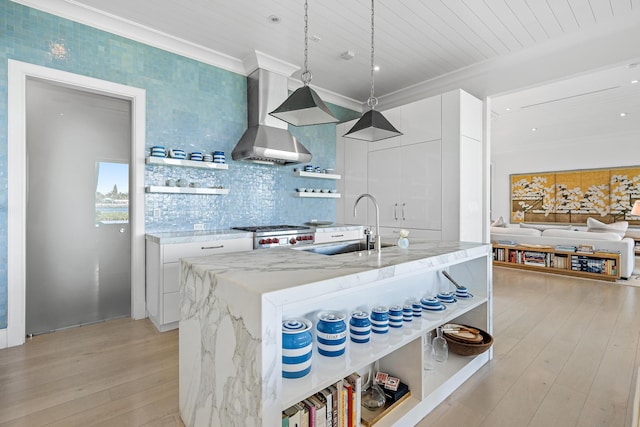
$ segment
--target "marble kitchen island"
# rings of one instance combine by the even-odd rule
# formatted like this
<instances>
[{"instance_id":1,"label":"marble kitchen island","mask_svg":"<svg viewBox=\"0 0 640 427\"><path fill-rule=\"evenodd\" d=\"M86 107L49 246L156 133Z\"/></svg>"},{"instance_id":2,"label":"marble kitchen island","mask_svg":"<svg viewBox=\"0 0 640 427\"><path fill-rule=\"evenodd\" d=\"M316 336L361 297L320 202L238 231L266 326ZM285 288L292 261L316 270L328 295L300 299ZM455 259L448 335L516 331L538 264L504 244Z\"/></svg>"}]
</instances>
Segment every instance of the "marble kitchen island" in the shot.
<instances>
[{"instance_id":1,"label":"marble kitchen island","mask_svg":"<svg viewBox=\"0 0 640 427\"><path fill-rule=\"evenodd\" d=\"M329 256L285 248L185 259L181 261L180 290L179 391L181 417L187 426L280 426L281 411L355 371L361 371L378 359L382 369L400 378L409 385L412 396L382 421L380 425L413 425L491 358L492 350L475 357L450 356L450 360L436 370L422 374L422 338L424 333L447 321L467 322L491 332L491 245L459 242L429 242L412 240L408 250L393 246L382 249L382 254L361 252ZM447 310L437 313L425 313L422 318L384 335L374 334L369 344L354 344L348 340L345 355L333 359L319 355L314 344L311 374L299 379L283 379L281 375L281 319L304 317L315 323L317 312L336 309L347 314L357 309L369 310L376 305L400 304L452 287L440 272L446 269L459 283L468 287L474 298L450 305Z\"/></svg>"}]
</instances>

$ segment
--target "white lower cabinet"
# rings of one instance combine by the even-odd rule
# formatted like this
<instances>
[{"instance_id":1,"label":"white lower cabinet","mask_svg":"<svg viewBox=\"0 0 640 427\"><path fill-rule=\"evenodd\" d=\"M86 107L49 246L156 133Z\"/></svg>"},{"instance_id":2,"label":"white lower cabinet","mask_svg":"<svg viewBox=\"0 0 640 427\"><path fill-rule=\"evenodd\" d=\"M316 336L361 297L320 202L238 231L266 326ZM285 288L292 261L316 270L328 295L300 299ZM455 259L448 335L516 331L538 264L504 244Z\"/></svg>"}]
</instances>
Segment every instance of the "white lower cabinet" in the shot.
<instances>
[{"instance_id":1,"label":"white lower cabinet","mask_svg":"<svg viewBox=\"0 0 640 427\"><path fill-rule=\"evenodd\" d=\"M158 330L162 332L177 328L179 319L179 280L180 258L194 257L253 250L253 238L232 238L206 241L183 243L169 243L163 244L150 240L146 240L146 295L148 316Z\"/></svg>"},{"instance_id":2,"label":"white lower cabinet","mask_svg":"<svg viewBox=\"0 0 640 427\"><path fill-rule=\"evenodd\" d=\"M377 198L380 210L380 227L390 227L411 228L431 230L441 230L442 175L441 170L441 141L437 140L379 150L370 151L368 155L368 191ZM375 220L375 210L369 209L369 223Z\"/></svg>"}]
</instances>

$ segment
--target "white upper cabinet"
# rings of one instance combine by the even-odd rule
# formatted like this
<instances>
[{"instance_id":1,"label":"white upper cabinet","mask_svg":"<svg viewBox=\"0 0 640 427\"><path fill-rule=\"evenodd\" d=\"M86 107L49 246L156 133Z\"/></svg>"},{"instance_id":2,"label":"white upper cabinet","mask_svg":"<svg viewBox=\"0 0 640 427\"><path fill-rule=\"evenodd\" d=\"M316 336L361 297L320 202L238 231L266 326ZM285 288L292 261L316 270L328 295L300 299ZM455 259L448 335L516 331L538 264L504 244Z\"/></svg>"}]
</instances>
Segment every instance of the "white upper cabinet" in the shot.
<instances>
[{"instance_id":1,"label":"white upper cabinet","mask_svg":"<svg viewBox=\"0 0 640 427\"><path fill-rule=\"evenodd\" d=\"M401 106L401 128L397 128L403 133L402 140L402 144L407 145L421 142L441 139L441 96L439 95Z\"/></svg>"}]
</instances>

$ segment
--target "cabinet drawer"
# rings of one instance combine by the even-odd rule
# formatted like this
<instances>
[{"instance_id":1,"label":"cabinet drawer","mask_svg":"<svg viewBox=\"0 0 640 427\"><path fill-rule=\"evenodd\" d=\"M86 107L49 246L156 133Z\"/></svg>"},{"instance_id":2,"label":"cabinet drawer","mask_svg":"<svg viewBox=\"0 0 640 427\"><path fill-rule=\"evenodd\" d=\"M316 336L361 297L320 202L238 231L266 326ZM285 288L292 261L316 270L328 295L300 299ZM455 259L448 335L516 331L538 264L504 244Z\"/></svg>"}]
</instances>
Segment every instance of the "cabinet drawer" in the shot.
<instances>
[{"instance_id":1,"label":"cabinet drawer","mask_svg":"<svg viewBox=\"0 0 640 427\"><path fill-rule=\"evenodd\" d=\"M253 243L251 238L242 238L240 239L229 239L187 243L167 244L163 246L164 255L163 260L164 263L171 262L175 262L182 258L212 255L220 253L224 253L240 251L248 251L253 249Z\"/></svg>"},{"instance_id":2,"label":"cabinet drawer","mask_svg":"<svg viewBox=\"0 0 640 427\"><path fill-rule=\"evenodd\" d=\"M315 243L326 243L362 239L363 235L362 230L350 230L348 231L319 232L316 232L315 237Z\"/></svg>"},{"instance_id":3,"label":"cabinet drawer","mask_svg":"<svg viewBox=\"0 0 640 427\"><path fill-rule=\"evenodd\" d=\"M179 292L171 292L163 295L163 324L179 321Z\"/></svg>"},{"instance_id":4,"label":"cabinet drawer","mask_svg":"<svg viewBox=\"0 0 640 427\"><path fill-rule=\"evenodd\" d=\"M179 278L180 262L172 262L163 264L163 294L171 293L179 291Z\"/></svg>"}]
</instances>

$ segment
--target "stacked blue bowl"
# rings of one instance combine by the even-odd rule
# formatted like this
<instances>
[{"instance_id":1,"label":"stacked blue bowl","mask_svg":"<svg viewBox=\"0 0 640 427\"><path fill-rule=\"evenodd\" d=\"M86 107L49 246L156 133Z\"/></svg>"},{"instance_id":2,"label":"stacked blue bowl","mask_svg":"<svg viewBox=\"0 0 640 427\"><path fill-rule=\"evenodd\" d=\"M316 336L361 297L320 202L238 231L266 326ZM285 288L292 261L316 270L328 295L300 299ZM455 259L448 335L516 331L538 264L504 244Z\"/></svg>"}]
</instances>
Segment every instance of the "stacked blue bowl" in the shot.
<instances>
[{"instance_id":1,"label":"stacked blue bowl","mask_svg":"<svg viewBox=\"0 0 640 427\"><path fill-rule=\"evenodd\" d=\"M166 155L166 151L164 146L152 146L150 155L154 157L165 157Z\"/></svg>"},{"instance_id":2,"label":"stacked blue bowl","mask_svg":"<svg viewBox=\"0 0 640 427\"><path fill-rule=\"evenodd\" d=\"M394 328L398 328L402 327L403 323L403 313L402 306L398 305L394 305L389 308L389 326Z\"/></svg>"},{"instance_id":3,"label":"stacked blue bowl","mask_svg":"<svg viewBox=\"0 0 640 427\"><path fill-rule=\"evenodd\" d=\"M213 155L208 153L204 153L202 159L203 162L213 162Z\"/></svg>"},{"instance_id":4,"label":"stacked blue bowl","mask_svg":"<svg viewBox=\"0 0 640 427\"><path fill-rule=\"evenodd\" d=\"M186 152L183 150L177 149L173 149L171 150L170 151L170 156L175 159L182 160L186 159Z\"/></svg>"},{"instance_id":5,"label":"stacked blue bowl","mask_svg":"<svg viewBox=\"0 0 640 427\"><path fill-rule=\"evenodd\" d=\"M224 151L214 151L213 154L213 162L216 163L225 163L225 155Z\"/></svg>"},{"instance_id":6,"label":"stacked blue bowl","mask_svg":"<svg viewBox=\"0 0 640 427\"><path fill-rule=\"evenodd\" d=\"M441 302L449 304L457 302L456 298L455 298L451 292L447 292L445 293L438 293L436 298Z\"/></svg>"},{"instance_id":7,"label":"stacked blue bowl","mask_svg":"<svg viewBox=\"0 0 640 427\"><path fill-rule=\"evenodd\" d=\"M372 332L379 334L386 334L389 329L389 312L387 307L382 306L378 306L373 308L370 315Z\"/></svg>"},{"instance_id":8,"label":"stacked blue bowl","mask_svg":"<svg viewBox=\"0 0 640 427\"><path fill-rule=\"evenodd\" d=\"M468 299L473 298L473 294L469 293L467 288L463 286L460 287L455 290L455 297L457 298L464 299Z\"/></svg>"},{"instance_id":9,"label":"stacked blue bowl","mask_svg":"<svg viewBox=\"0 0 640 427\"><path fill-rule=\"evenodd\" d=\"M305 319L293 319L291 320L284 320L282 324L282 376L285 378L299 378L308 374L311 369L312 347L313 339L311 331L312 323Z\"/></svg>"},{"instance_id":10,"label":"stacked blue bowl","mask_svg":"<svg viewBox=\"0 0 640 427\"><path fill-rule=\"evenodd\" d=\"M442 311L446 309L446 308L442 303L442 302L437 299L433 297L428 297L430 298L423 298L421 299L421 303L423 310L428 311Z\"/></svg>"},{"instance_id":11,"label":"stacked blue bowl","mask_svg":"<svg viewBox=\"0 0 640 427\"><path fill-rule=\"evenodd\" d=\"M202 152L192 152L190 155L190 160L195 161L201 161L203 160L203 156Z\"/></svg>"}]
</instances>

